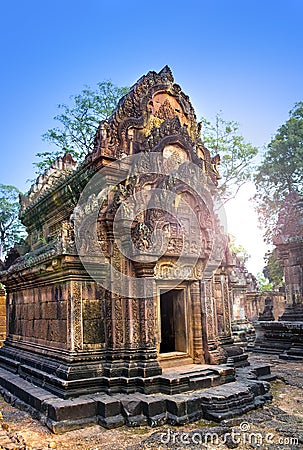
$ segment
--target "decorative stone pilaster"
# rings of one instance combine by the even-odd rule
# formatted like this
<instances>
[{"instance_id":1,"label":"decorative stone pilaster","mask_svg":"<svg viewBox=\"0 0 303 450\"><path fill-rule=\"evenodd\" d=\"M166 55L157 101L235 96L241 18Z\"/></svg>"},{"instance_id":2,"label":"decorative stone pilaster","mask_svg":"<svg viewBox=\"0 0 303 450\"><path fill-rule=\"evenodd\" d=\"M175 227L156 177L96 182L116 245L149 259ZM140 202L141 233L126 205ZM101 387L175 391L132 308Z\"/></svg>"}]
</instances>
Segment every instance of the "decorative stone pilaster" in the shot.
<instances>
[{"instance_id":1,"label":"decorative stone pilaster","mask_svg":"<svg viewBox=\"0 0 303 450\"><path fill-rule=\"evenodd\" d=\"M133 262L135 268L136 274L139 279L138 283L139 287L138 291L140 291L138 301L139 308L138 310L139 314L140 332L141 365L145 377L162 373L162 370L157 358L155 316L155 297L156 293L154 275L154 269L156 261L154 256L145 255L141 255L138 259Z\"/></svg>"},{"instance_id":2,"label":"decorative stone pilaster","mask_svg":"<svg viewBox=\"0 0 303 450\"><path fill-rule=\"evenodd\" d=\"M81 284L76 281L71 281L71 304L70 308L71 312L71 327L73 339L72 340L72 349L77 351L82 349L83 343L82 317L82 301Z\"/></svg>"},{"instance_id":3,"label":"decorative stone pilaster","mask_svg":"<svg viewBox=\"0 0 303 450\"><path fill-rule=\"evenodd\" d=\"M200 297L201 295L200 282L196 281L191 283L190 287L190 291L192 310L193 339L193 359L195 363L205 363L205 359L203 345L202 320L201 302Z\"/></svg>"}]
</instances>

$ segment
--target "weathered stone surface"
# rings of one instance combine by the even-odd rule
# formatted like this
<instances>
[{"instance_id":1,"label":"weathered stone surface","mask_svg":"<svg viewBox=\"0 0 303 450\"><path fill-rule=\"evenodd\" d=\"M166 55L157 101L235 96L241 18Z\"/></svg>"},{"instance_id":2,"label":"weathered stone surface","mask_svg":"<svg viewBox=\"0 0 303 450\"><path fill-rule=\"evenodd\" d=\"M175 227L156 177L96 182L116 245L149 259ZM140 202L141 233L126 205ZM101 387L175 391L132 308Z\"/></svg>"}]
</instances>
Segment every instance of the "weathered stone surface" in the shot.
<instances>
[{"instance_id":1,"label":"weathered stone surface","mask_svg":"<svg viewBox=\"0 0 303 450\"><path fill-rule=\"evenodd\" d=\"M240 353L234 354L231 330L230 260L226 247L227 238L213 209L218 175L218 156L213 158L203 144L193 108L189 99L175 83L170 69L166 67L158 73L151 71L134 85L108 121L102 121L96 134L94 150L79 167L68 154L54 162L21 199L21 218L28 231L28 248L7 260L0 277L6 287L9 323L6 344L0 352L0 365L64 398L100 392L159 392L174 393L210 387L225 380L213 373L168 381L167 377L150 380L162 374L162 368L173 364L204 363L209 364L240 363ZM175 200L167 202L167 194L174 196ZM110 189L101 191L102 182ZM95 183L99 175L104 181Z\"/></svg>"},{"instance_id":2,"label":"weathered stone surface","mask_svg":"<svg viewBox=\"0 0 303 450\"><path fill-rule=\"evenodd\" d=\"M275 320L273 312L273 305L272 298L268 296L268 297L265 298L265 303L263 312L260 313L258 319L258 321L271 321Z\"/></svg>"},{"instance_id":3,"label":"weathered stone surface","mask_svg":"<svg viewBox=\"0 0 303 450\"><path fill-rule=\"evenodd\" d=\"M281 358L290 359L303 359L303 252L303 199L295 192L288 195L280 212L274 239L274 243L277 248L277 254L284 268L287 305L284 312L279 318L279 322L269 322L269 312L264 317L265 322L260 322L256 325L257 335L254 350L268 353L279 354Z\"/></svg>"},{"instance_id":4,"label":"weathered stone surface","mask_svg":"<svg viewBox=\"0 0 303 450\"><path fill-rule=\"evenodd\" d=\"M233 294L242 295L241 276L232 279L234 264L226 247L227 237L216 213L216 192L219 156L212 157L203 144L193 108L189 99L175 83L170 68L164 67L159 73L151 72L141 78L121 100L110 119L101 122L96 134L94 149L79 167L68 154L53 163L21 199L21 219L28 231L28 248L26 254L12 252L0 276L6 288L9 323L8 334L4 347L0 351L0 385L39 413L53 431L60 432L90 423L99 423L109 427L164 423L183 423L205 417L221 420L260 405L267 400L258 380L251 384L235 382L234 366L247 364L243 348L234 344L231 327ZM220 386L228 382L228 390ZM178 370L168 370L177 364Z\"/></svg>"},{"instance_id":5,"label":"weathered stone surface","mask_svg":"<svg viewBox=\"0 0 303 450\"><path fill-rule=\"evenodd\" d=\"M55 433L60 433L85 426L89 424L98 423L107 428L113 428L125 424L129 426L137 426L147 424L151 426L157 426L166 423L175 424L183 424L204 418L217 421L222 421L260 406L268 402L268 383L256 380L252 382L248 380L239 382L231 382L226 385L209 388L190 393L171 395L160 394L154 395L139 394L129 395L124 394L102 395L92 395L80 396L74 399L59 399L51 395L42 388L33 386L16 375L12 375L11 383L7 382L2 392L5 396L7 401L15 403L21 408L25 408L43 422ZM1 379L6 379L5 369L0 369Z\"/></svg>"}]
</instances>

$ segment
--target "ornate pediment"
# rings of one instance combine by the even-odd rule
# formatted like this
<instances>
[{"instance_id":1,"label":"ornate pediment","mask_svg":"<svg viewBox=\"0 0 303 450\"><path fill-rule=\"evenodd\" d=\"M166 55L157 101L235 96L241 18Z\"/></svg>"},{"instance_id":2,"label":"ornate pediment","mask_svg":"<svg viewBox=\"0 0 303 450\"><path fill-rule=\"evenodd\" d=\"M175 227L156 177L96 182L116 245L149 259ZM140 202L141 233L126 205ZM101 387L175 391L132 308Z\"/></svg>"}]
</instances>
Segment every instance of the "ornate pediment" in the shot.
<instances>
[{"instance_id":1,"label":"ornate pediment","mask_svg":"<svg viewBox=\"0 0 303 450\"><path fill-rule=\"evenodd\" d=\"M181 125L186 130L192 141L200 141L200 130L197 124L194 110L190 102L189 97L184 94L179 86L175 84L171 71L167 65L158 73L152 71L139 79L137 83L133 86L128 94L121 99L115 111L108 121L102 121L96 135L94 153L95 157L100 154L117 158L124 154L131 154L135 151L141 151L141 144L143 139L152 134L153 130L157 129L164 123L178 118Z\"/></svg>"},{"instance_id":2,"label":"ornate pediment","mask_svg":"<svg viewBox=\"0 0 303 450\"><path fill-rule=\"evenodd\" d=\"M195 145L188 132L188 128L186 124L182 125L180 118L176 116L162 122L158 127L154 127L149 133L145 140L143 141L142 146L142 151L157 151L158 146L164 138L169 138L170 142L177 141L183 144L183 146L193 149ZM164 147L165 143L161 146Z\"/></svg>"}]
</instances>

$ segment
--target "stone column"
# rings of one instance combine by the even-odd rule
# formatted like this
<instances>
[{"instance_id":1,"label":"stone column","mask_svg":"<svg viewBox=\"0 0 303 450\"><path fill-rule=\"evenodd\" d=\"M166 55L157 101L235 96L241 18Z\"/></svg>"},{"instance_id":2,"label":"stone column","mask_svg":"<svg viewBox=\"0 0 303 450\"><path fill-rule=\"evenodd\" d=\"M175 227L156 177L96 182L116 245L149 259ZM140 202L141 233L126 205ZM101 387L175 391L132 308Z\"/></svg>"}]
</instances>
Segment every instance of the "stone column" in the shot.
<instances>
[{"instance_id":1,"label":"stone column","mask_svg":"<svg viewBox=\"0 0 303 450\"><path fill-rule=\"evenodd\" d=\"M206 280L205 282L201 282L201 287L202 313L202 335L204 352L205 362L209 364L214 362L214 359L212 353L217 349L216 328L217 330L215 312L213 302L212 280Z\"/></svg>"},{"instance_id":2,"label":"stone column","mask_svg":"<svg viewBox=\"0 0 303 450\"><path fill-rule=\"evenodd\" d=\"M201 307L200 286L200 281L195 281L190 285L190 290L192 310L193 348L193 355L194 363L205 363L205 359L203 346L202 325L202 311Z\"/></svg>"},{"instance_id":3,"label":"stone column","mask_svg":"<svg viewBox=\"0 0 303 450\"><path fill-rule=\"evenodd\" d=\"M134 262L137 277L142 279L142 284L139 283L138 295L139 299L139 310L140 332L140 346L145 351L140 353L142 363L139 363L142 375L146 377L163 373L157 358L156 340L155 311L155 285L154 274L155 258L147 255L140 255L139 260Z\"/></svg>"}]
</instances>

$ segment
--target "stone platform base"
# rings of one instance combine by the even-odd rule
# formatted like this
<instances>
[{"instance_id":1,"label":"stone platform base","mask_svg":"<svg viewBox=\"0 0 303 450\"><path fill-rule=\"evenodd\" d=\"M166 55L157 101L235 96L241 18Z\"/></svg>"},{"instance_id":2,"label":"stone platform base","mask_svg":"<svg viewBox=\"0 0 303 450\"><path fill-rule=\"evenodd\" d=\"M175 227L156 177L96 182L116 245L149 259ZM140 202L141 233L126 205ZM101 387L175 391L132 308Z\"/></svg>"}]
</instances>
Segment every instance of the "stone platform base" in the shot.
<instances>
[{"instance_id":1,"label":"stone platform base","mask_svg":"<svg viewBox=\"0 0 303 450\"><path fill-rule=\"evenodd\" d=\"M238 368L239 367L244 367L249 366L248 358L248 354L237 344L238 345L223 346L224 350L226 351L227 357L227 364L229 364L234 367Z\"/></svg>"},{"instance_id":2,"label":"stone platform base","mask_svg":"<svg viewBox=\"0 0 303 450\"><path fill-rule=\"evenodd\" d=\"M298 360L303 360L303 321L288 321L290 322L282 321L267 321L263 322L256 323L257 336L253 350L255 352L274 354L279 355L279 358L283 359Z\"/></svg>"},{"instance_id":3,"label":"stone platform base","mask_svg":"<svg viewBox=\"0 0 303 450\"><path fill-rule=\"evenodd\" d=\"M167 423L175 426L202 419L218 421L231 418L260 406L269 401L272 397L269 393L269 382L258 380L257 373L246 369L247 376L242 373L239 381L230 382L226 384L179 394L168 395L159 393L149 395L141 393L108 395L104 393L79 396L73 399L62 399L38 386L33 385L20 377L0 368L0 390L5 399L21 409L25 409L38 419L55 433L61 433L88 425L99 424L107 428L112 428L124 425L133 426L145 425L158 426ZM167 374L173 379L178 371L176 367ZM184 373L185 367L180 368Z\"/></svg>"},{"instance_id":4,"label":"stone platform base","mask_svg":"<svg viewBox=\"0 0 303 450\"><path fill-rule=\"evenodd\" d=\"M159 362L155 357L142 362L131 358L127 360L123 358L110 361L99 360L96 355L95 359L85 354L67 356L65 361L61 354L59 359L42 353L43 348L39 348L39 353L32 349L19 348L22 344L17 347L6 342L5 346L0 351L0 367L21 377L34 385L42 387L56 396L66 399L94 393L104 393L112 395L118 393L132 394L138 392L146 394L176 394L198 389L202 389L234 381L235 377L234 368L227 364L216 365L212 364L193 364L191 358L180 358L180 355L165 361L162 356L160 363L165 366L160 367ZM173 361L174 367L167 367L168 363ZM175 366L179 362L179 366Z\"/></svg>"},{"instance_id":5,"label":"stone platform base","mask_svg":"<svg viewBox=\"0 0 303 450\"><path fill-rule=\"evenodd\" d=\"M246 350L249 347L254 344L254 343L256 336L256 332L254 327L252 323L247 320L243 319L239 319L232 322L232 335L234 340L234 344Z\"/></svg>"}]
</instances>

